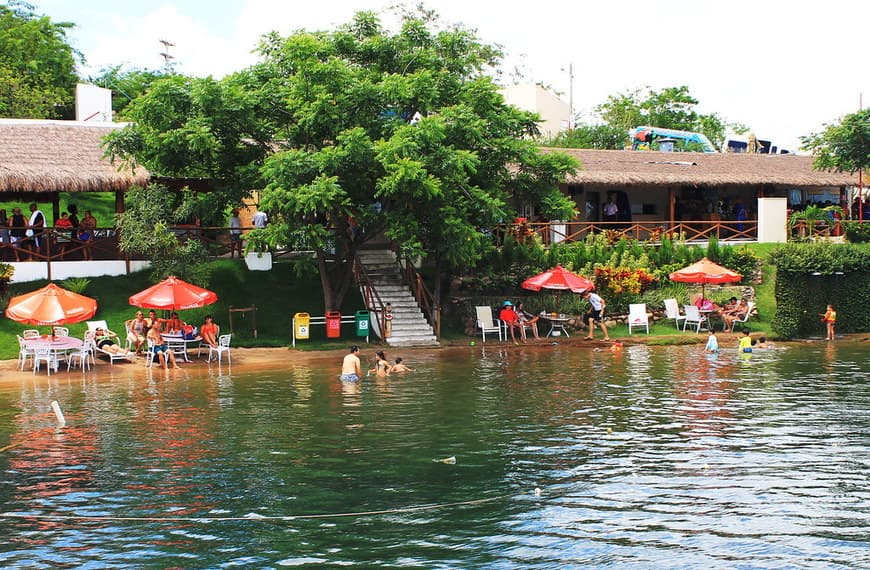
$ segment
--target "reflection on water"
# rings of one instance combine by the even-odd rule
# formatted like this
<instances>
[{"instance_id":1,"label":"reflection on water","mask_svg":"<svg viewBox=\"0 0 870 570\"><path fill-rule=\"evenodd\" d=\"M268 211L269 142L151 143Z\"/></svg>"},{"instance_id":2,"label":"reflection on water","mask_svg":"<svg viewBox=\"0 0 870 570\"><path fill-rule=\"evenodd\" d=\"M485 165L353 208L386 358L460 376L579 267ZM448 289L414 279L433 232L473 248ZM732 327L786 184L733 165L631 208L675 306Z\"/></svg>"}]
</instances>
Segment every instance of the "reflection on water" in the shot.
<instances>
[{"instance_id":1,"label":"reflection on water","mask_svg":"<svg viewBox=\"0 0 870 570\"><path fill-rule=\"evenodd\" d=\"M710 356L697 347L626 346L622 354L552 345L527 349L491 345L404 356L419 372L355 383L340 383L334 366L312 366L290 360L285 370L236 375L228 368L174 373L117 365L109 382L97 382L87 374L28 379L18 389L0 392L1 533L0 562L5 566L221 566L350 565L513 568L612 567L785 567L850 568L870 566L870 496L865 489L870 463L870 394L866 348L855 344L815 343L757 351L744 357L732 349ZM48 403L59 400L69 423L59 431Z\"/></svg>"}]
</instances>

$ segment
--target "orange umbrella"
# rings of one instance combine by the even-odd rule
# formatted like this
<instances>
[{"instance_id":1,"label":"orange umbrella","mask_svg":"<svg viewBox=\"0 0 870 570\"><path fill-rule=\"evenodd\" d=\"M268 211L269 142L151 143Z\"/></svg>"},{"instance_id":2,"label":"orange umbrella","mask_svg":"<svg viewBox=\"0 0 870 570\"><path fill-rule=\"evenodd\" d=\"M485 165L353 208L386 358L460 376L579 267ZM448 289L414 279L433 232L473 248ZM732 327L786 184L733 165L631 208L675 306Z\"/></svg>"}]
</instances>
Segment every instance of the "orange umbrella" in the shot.
<instances>
[{"instance_id":1,"label":"orange umbrella","mask_svg":"<svg viewBox=\"0 0 870 570\"><path fill-rule=\"evenodd\" d=\"M702 299L704 296L704 287L707 283L718 284L737 282L742 279L742 275L739 274L713 262L705 257L699 261L684 268L671 273L669 277L673 281L702 284Z\"/></svg>"},{"instance_id":2,"label":"orange umbrella","mask_svg":"<svg viewBox=\"0 0 870 570\"><path fill-rule=\"evenodd\" d=\"M540 291L541 289L560 290L569 290L576 293L582 293L588 290L594 289L594 284L583 277L569 271L560 266L526 279L522 284L523 288L535 291Z\"/></svg>"},{"instance_id":3,"label":"orange umbrella","mask_svg":"<svg viewBox=\"0 0 870 570\"><path fill-rule=\"evenodd\" d=\"M97 309L97 301L93 299L62 288L52 283L32 292L11 298L5 313L8 318L21 323L35 325L57 325L81 322L94 316Z\"/></svg>"},{"instance_id":4,"label":"orange umbrella","mask_svg":"<svg viewBox=\"0 0 870 570\"><path fill-rule=\"evenodd\" d=\"M159 283L147 289L129 297L129 304L137 307L161 310L182 310L201 307L215 302L219 299L216 293L186 282L171 275Z\"/></svg>"}]
</instances>

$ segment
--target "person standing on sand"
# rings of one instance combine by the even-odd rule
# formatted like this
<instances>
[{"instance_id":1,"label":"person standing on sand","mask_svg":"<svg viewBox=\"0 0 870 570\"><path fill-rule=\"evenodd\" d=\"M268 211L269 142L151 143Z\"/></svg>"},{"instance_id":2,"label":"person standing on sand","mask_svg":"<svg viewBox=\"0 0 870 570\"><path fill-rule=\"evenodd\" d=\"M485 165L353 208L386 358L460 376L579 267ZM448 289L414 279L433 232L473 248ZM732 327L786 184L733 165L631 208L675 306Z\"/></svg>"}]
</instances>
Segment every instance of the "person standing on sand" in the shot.
<instances>
[{"instance_id":1,"label":"person standing on sand","mask_svg":"<svg viewBox=\"0 0 870 570\"><path fill-rule=\"evenodd\" d=\"M604 315L606 304L604 300L598 295L587 290L582 297L590 303L591 309L584 316L584 321L588 323L588 333L584 340L594 340L595 323L598 323L604 335L603 340L608 341L610 340L608 332L604 322Z\"/></svg>"},{"instance_id":2,"label":"person standing on sand","mask_svg":"<svg viewBox=\"0 0 870 570\"><path fill-rule=\"evenodd\" d=\"M342 365L341 380L349 382L358 382L361 378L361 363L358 355L359 351L358 346L354 345L350 347L350 352L344 357Z\"/></svg>"}]
</instances>

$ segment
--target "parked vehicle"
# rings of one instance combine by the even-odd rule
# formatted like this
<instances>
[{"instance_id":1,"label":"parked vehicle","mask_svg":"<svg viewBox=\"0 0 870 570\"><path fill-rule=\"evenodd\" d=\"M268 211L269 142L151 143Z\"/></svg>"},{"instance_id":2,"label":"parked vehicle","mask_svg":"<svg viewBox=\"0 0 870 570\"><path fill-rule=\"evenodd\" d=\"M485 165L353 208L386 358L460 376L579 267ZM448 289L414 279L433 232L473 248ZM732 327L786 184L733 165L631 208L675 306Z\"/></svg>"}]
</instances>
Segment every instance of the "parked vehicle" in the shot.
<instances>
[{"instance_id":1,"label":"parked vehicle","mask_svg":"<svg viewBox=\"0 0 870 570\"><path fill-rule=\"evenodd\" d=\"M750 141L750 136L732 134L727 136L723 142L722 149L722 153L749 153ZM792 154L792 152L779 146L772 140L757 138L756 142L758 149L757 154Z\"/></svg>"},{"instance_id":2,"label":"parked vehicle","mask_svg":"<svg viewBox=\"0 0 870 570\"><path fill-rule=\"evenodd\" d=\"M709 139L701 133L647 126L642 126L628 130L633 150L665 150L670 151L683 150L687 147L695 146L705 153L713 153L717 152L715 147Z\"/></svg>"}]
</instances>

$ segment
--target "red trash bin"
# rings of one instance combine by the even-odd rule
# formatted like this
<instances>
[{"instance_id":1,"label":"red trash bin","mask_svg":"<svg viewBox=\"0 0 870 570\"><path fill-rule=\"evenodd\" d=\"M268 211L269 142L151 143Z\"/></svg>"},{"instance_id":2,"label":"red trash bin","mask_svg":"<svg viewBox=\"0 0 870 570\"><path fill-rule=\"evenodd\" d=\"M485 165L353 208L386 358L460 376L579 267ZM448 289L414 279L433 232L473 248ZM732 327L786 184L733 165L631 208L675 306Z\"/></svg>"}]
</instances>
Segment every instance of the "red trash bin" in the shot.
<instances>
[{"instance_id":1,"label":"red trash bin","mask_svg":"<svg viewBox=\"0 0 870 570\"><path fill-rule=\"evenodd\" d=\"M327 338L340 338L341 313L337 311L331 311L326 313L325 317L326 321L326 328Z\"/></svg>"}]
</instances>

